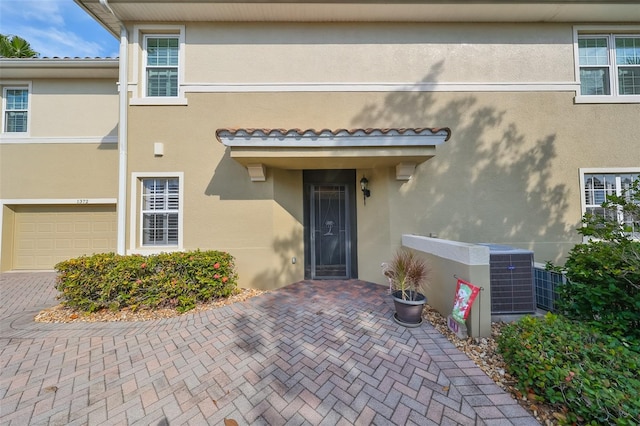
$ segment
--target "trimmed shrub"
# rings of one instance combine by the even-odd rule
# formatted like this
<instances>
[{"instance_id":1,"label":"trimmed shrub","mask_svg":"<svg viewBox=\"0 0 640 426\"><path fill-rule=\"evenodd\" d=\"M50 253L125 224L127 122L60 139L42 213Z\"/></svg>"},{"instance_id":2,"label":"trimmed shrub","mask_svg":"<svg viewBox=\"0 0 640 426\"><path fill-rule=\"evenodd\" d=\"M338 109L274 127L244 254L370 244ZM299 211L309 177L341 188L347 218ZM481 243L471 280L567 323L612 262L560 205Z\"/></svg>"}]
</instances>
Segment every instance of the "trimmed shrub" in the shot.
<instances>
[{"instance_id":1,"label":"trimmed shrub","mask_svg":"<svg viewBox=\"0 0 640 426\"><path fill-rule=\"evenodd\" d=\"M80 257L58 263L55 267L58 273L56 284L56 288L60 293L59 297L65 305L86 312L94 312L101 309L119 310L126 307L131 309L172 307L183 313L194 308L198 302L206 302L219 297L228 297L236 291L237 279L233 257L227 253L216 251L197 251L164 253L148 256L136 255L122 256L111 253Z\"/></svg>"},{"instance_id":2,"label":"trimmed shrub","mask_svg":"<svg viewBox=\"0 0 640 426\"><path fill-rule=\"evenodd\" d=\"M602 424L637 425L640 414L640 353L631 350L618 340L560 316L548 313L544 318L525 317L516 323L506 325L498 339L498 347L504 358L509 372L518 379L518 387L525 395L534 394L540 399L562 408L566 415L566 424L572 423L596 425Z\"/></svg>"},{"instance_id":3,"label":"trimmed shrub","mask_svg":"<svg viewBox=\"0 0 640 426\"><path fill-rule=\"evenodd\" d=\"M634 265L630 259L634 259L640 251L640 242L622 240L618 242L604 241L594 241L584 244L578 244L571 250L565 266L568 282L558 288L559 299L557 305L560 312L569 318L587 323L611 335L627 341L634 346L636 350L640 350L640 264Z\"/></svg>"},{"instance_id":4,"label":"trimmed shrub","mask_svg":"<svg viewBox=\"0 0 640 426\"><path fill-rule=\"evenodd\" d=\"M572 319L588 323L600 330L626 341L634 347L636 351L640 351L640 244L637 240L640 228L640 180L636 180L618 196L610 194L602 205L604 214L585 214L582 220L583 225L577 232L592 239L588 242L576 245L570 252L566 264L561 268L550 265L552 269L564 269L568 280L566 284L559 287L559 298L557 305L559 312ZM619 215L624 215L625 221L619 221Z\"/></svg>"}]
</instances>

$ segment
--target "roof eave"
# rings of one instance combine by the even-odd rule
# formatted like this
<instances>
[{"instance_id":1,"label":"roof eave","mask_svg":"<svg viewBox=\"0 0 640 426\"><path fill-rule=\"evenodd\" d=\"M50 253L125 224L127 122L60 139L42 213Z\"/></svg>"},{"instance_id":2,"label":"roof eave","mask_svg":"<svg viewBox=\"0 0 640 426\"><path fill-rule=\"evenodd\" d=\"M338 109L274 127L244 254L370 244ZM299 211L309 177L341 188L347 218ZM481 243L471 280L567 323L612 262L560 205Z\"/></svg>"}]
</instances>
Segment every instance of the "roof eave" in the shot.
<instances>
[{"instance_id":1,"label":"roof eave","mask_svg":"<svg viewBox=\"0 0 640 426\"><path fill-rule=\"evenodd\" d=\"M204 1L200 0L181 1L159 0L110 0L109 5L119 18L128 23L151 22L209 22L224 21L263 22L466 22L558 22L581 23L637 23L640 19L640 9L636 1L629 0L609 1L570 0L558 1L542 0L534 1L443 1L405 0L400 2L371 0L349 1L330 0L320 1L313 0L301 1L281 0L277 2L262 0L245 1L223 0ZM76 0L74 1L116 37L120 29L117 19L102 6L98 0Z\"/></svg>"},{"instance_id":2,"label":"roof eave","mask_svg":"<svg viewBox=\"0 0 640 426\"><path fill-rule=\"evenodd\" d=\"M117 58L10 58L0 58L0 67L3 79L46 78L98 78L117 79L118 73L119 62Z\"/></svg>"}]
</instances>

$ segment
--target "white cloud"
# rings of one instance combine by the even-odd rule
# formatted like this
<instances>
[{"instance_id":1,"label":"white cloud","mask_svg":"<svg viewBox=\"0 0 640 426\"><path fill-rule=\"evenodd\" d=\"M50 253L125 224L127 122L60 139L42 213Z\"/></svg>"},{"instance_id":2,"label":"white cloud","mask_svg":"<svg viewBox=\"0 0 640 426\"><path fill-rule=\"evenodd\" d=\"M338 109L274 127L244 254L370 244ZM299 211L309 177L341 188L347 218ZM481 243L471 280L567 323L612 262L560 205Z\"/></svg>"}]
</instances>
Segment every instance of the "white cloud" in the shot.
<instances>
[{"instance_id":1,"label":"white cloud","mask_svg":"<svg viewBox=\"0 0 640 426\"><path fill-rule=\"evenodd\" d=\"M103 47L98 43L85 40L78 35L77 33L53 27L42 28L28 27L23 27L21 34L22 37L29 41L32 47L41 54L41 57L51 57L56 56L63 57L67 56L74 57L92 57L101 56L105 54Z\"/></svg>"},{"instance_id":2,"label":"white cloud","mask_svg":"<svg viewBox=\"0 0 640 426\"><path fill-rule=\"evenodd\" d=\"M45 22L51 25L61 26L64 25L64 18L60 8L66 3L70 3L71 0L2 0L0 6L0 10L5 17L3 21L8 18L11 19L19 19L34 22Z\"/></svg>"},{"instance_id":3,"label":"white cloud","mask_svg":"<svg viewBox=\"0 0 640 426\"><path fill-rule=\"evenodd\" d=\"M17 35L27 40L35 51L39 52L41 57L92 57L117 56L118 46L118 41L105 31L99 24L94 21L71 0L0 0L0 33L10 35Z\"/></svg>"}]
</instances>

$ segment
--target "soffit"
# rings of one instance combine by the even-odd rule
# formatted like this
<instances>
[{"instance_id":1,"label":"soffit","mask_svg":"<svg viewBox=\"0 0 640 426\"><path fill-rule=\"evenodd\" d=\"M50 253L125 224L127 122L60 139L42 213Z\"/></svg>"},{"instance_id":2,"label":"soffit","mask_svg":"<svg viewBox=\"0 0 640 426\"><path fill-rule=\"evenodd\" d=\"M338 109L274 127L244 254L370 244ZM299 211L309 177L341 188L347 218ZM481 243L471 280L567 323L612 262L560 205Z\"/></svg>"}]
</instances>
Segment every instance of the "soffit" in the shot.
<instances>
[{"instance_id":1,"label":"soffit","mask_svg":"<svg viewBox=\"0 0 640 426\"><path fill-rule=\"evenodd\" d=\"M628 0L612 1L558 1L540 0L535 2L519 1L433 1L407 0L398 2L367 0L343 2L338 0L316 1L302 1L284 0L273 2L265 0L243 1L230 0L224 1L203 1L199 0L183 1L157 0L111 0L107 3L123 22L213 22L217 21L322 22L525 22L632 23L640 21L640 8L637 1ZM117 20L96 0L74 0L114 35L118 35L120 28Z\"/></svg>"},{"instance_id":2,"label":"soffit","mask_svg":"<svg viewBox=\"0 0 640 426\"><path fill-rule=\"evenodd\" d=\"M449 139L451 131L447 128L422 128L396 129L340 129L336 130L266 129L218 129L215 134L218 140L230 149L230 157L247 167L259 164L268 167L288 169L334 169L388 167L404 164L419 164L434 156L436 147Z\"/></svg>"}]
</instances>

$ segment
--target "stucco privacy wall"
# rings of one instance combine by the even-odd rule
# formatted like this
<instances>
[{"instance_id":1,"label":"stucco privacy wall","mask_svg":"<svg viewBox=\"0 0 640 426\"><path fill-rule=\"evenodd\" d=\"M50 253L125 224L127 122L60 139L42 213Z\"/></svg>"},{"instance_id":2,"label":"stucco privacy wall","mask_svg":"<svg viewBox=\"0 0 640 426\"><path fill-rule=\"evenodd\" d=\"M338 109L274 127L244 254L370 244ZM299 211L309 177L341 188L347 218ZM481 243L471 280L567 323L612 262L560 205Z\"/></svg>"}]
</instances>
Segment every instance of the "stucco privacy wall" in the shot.
<instances>
[{"instance_id":1,"label":"stucco privacy wall","mask_svg":"<svg viewBox=\"0 0 640 426\"><path fill-rule=\"evenodd\" d=\"M491 308L490 255L488 247L454 241L450 241L416 235L402 235L402 242L403 246L412 250L426 260L429 270L429 276L426 293L429 305L433 307L444 316L451 314L454 302L457 280L462 279L481 289L473 305L466 322L469 335L475 337L487 337L491 335Z\"/></svg>"},{"instance_id":2,"label":"stucco privacy wall","mask_svg":"<svg viewBox=\"0 0 640 426\"><path fill-rule=\"evenodd\" d=\"M511 82L565 82L573 80L573 62L572 29L570 25L532 24L450 24L374 23L368 24L334 23L330 24L308 23L301 24L287 23L225 23L205 24L189 23L186 28L186 55L185 82L189 84L208 83L370 83L397 82L401 83L484 82L500 83Z\"/></svg>"},{"instance_id":3,"label":"stucco privacy wall","mask_svg":"<svg viewBox=\"0 0 640 426\"><path fill-rule=\"evenodd\" d=\"M160 172L185 171L184 215L186 248L216 248L236 253L243 268L243 284L260 283L260 277L286 270L286 279L302 276L302 261L291 266L289 255L294 256L295 244L286 253L274 251L276 241L293 240L301 228L300 211L302 207L301 173L267 170L267 182L250 182L246 169L234 161L214 135L216 129L230 127L321 128L445 126L452 128L452 138L436 149L436 156L419 166L409 182L396 181L394 169L361 169L356 176L368 175L372 195L363 206L361 196L357 196L359 278L384 284L379 266L400 243L400 234L411 233L461 241L504 243L534 250L537 261L561 261L569 249L581 239L575 231L581 217L579 167L629 167L638 166L632 125L640 113L636 105L574 105L572 92L496 93L370 93L318 92L312 93L188 93L188 106L130 106L130 139L129 168L131 172ZM165 155L160 157L153 156L153 142L165 143ZM297 258L302 259L302 237Z\"/></svg>"}]
</instances>

